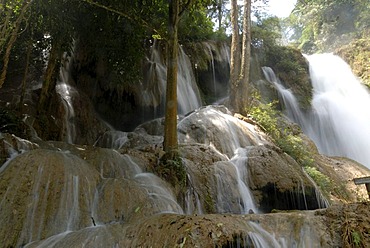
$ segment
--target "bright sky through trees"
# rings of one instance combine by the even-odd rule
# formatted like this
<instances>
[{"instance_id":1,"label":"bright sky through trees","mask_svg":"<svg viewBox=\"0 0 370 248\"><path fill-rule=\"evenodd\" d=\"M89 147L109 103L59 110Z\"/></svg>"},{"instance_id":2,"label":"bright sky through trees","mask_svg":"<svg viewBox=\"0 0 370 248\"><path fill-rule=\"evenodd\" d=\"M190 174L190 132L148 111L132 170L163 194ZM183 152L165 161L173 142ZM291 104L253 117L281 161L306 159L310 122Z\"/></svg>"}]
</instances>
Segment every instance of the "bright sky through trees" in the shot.
<instances>
[{"instance_id":1,"label":"bright sky through trees","mask_svg":"<svg viewBox=\"0 0 370 248\"><path fill-rule=\"evenodd\" d=\"M289 16L295 5L297 0L269 0L268 6L269 4L269 6L267 10L271 15L274 15L278 17L285 17Z\"/></svg>"}]
</instances>

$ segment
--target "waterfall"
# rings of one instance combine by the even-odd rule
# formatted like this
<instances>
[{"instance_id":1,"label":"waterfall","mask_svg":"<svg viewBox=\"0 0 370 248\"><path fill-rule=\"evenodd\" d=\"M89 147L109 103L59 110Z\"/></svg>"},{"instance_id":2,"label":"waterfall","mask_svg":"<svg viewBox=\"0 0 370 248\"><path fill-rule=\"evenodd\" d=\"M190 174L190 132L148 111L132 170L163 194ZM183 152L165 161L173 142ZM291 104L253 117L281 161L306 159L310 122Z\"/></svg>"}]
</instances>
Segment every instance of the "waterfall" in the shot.
<instances>
[{"instance_id":1,"label":"waterfall","mask_svg":"<svg viewBox=\"0 0 370 248\"><path fill-rule=\"evenodd\" d=\"M251 212L258 212L255 202L247 183L249 179L247 171L248 157L247 155L248 147L255 144L263 144L263 139L255 134L253 126L238 119L232 116L224 106L207 106L199 109L184 118L178 125L179 132L186 134L183 142L188 143L202 143L213 148L225 160L213 163L213 175L215 179L216 196L216 202L215 207L219 213L226 213L245 214ZM204 130L203 136L200 132L194 133L194 130Z\"/></svg>"},{"instance_id":2,"label":"waterfall","mask_svg":"<svg viewBox=\"0 0 370 248\"><path fill-rule=\"evenodd\" d=\"M284 104L286 113L285 113L288 117L296 122L301 125L305 125L305 118L299 107L298 101L297 100L293 94L290 89L286 89L282 84L278 77L275 74L273 70L269 67L262 67L263 72L265 77L268 81L272 83L279 93L279 95L280 101Z\"/></svg>"},{"instance_id":3,"label":"waterfall","mask_svg":"<svg viewBox=\"0 0 370 248\"><path fill-rule=\"evenodd\" d=\"M370 168L370 156L368 150L370 146L370 112L367 107L370 106L370 96L368 91L354 75L349 66L340 57L329 54L319 54L317 55L307 56L310 66L310 72L314 94L312 102L312 112L308 119L310 126L306 131L309 136L314 140L321 152L329 155L346 156L359 162Z\"/></svg>"},{"instance_id":4,"label":"waterfall","mask_svg":"<svg viewBox=\"0 0 370 248\"><path fill-rule=\"evenodd\" d=\"M178 66L178 84L177 88L178 96L178 102L179 114L185 114L201 106L201 102L200 95L195 79L193 72L191 68L192 68L189 58L185 53L180 45L179 51Z\"/></svg>"},{"instance_id":5,"label":"waterfall","mask_svg":"<svg viewBox=\"0 0 370 248\"><path fill-rule=\"evenodd\" d=\"M235 154L230 161L235 167L237 178L237 186L240 193L240 200L241 210L240 212L244 214L251 212L255 213L258 211L254 201L254 199L250 190L244 178L248 178L246 165L247 163L248 156L247 155L247 149L245 148L239 148L235 150Z\"/></svg>"},{"instance_id":6,"label":"waterfall","mask_svg":"<svg viewBox=\"0 0 370 248\"><path fill-rule=\"evenodd\" d=\"M167 67L165 59L162 52L160 51L161 47L159 43L155 42L151 49L150 57L148 61L149 66L145 81L141 87L142 96L143 100L142 101L144 106L150 106L154 107L154 118L158 117L164 113L164 107L167 78ZM189 57L185 53L182 47L179 45L178 58L178 67L177 86L178 108L179 114L185 114L201 106L201 100L198 87L196 83Z\"/></svg>"},{"instance_id":7,"label":"waterfall","mask_svg":"<svg viewBox=\"0 0 370 248\"><path fill-rule=\"evenodd\" d=\"M305 133L313 140L321 153L331 156L344 156L350 158L359 162L370 168L370 156L368 149L370 146L370 111L367 109L370 104L370 96L368 90L362 85L360 81L352 72L348 64L339 57L332 54L314 54L316 55L306 56L309 62L310 72L313 90L313 97L311 105L311 110L305 114L301 112L295 97L289 90L284 88L276 77L271 76L273 70L264 68L264 71L267 79L274 84L280 95L286 108L287 116L300 125Z\"/></svg>"},{"instance_id":8,"label":"waterfall","mask_svg":"<svg viewBox=\"0 0 370 248\"><path fill-rule=\"evenodd\" d=\"M64 140L68 143L72 144L75 140L76 136L76 129L74 120L75 114L73 103L73 98L78 96L78 91L72 86L70 84L69 59L71 58L64 56L63 60L63 64L61 67L59 75L59 79L56 86L56 92L60 95L63 105L65 111L64 122L65 136Z\"/></svg>"},{"instance_id":9,"label":"waterfall","mask_svg":"<svg viewBox=\"0 0 370 248\"><path fill-rule=\"evenodd\" d=\"M208 43L205 44L205 45L209 53L209 54L211 61L210 61L212 72L212 87L211 91L213 91L213 94L216 95L216 83L215 66L215 60L212 50L211 45Z\"/></svg>"}]
</instances>

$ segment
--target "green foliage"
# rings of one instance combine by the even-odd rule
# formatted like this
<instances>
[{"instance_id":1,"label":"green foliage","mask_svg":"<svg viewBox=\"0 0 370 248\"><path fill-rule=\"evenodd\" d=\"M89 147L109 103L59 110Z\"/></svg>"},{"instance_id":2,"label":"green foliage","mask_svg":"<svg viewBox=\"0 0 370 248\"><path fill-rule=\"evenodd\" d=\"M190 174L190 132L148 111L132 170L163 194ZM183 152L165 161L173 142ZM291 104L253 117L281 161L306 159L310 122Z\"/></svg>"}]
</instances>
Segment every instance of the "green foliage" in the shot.
<instances>
[{"instance_id":1,"label":"green foliage","mask_svg":"<svg viewBox=\"0 0 370 248\"><path fill-rule=\"evenodd\" d=\"M344 44L342 42L348 43L348 39L363 37L369 32L370 27L369 23L370 17L370 11L368 11L368 6L369 2L366 0L341 0L337 1L331 0L313 0L309 1L298 1L295 9L293 13L289 18L292 26L296 33L301 34L300 37L296 37L304 53L332 50Z\"/></svg>"},{"instance_id":2,"label":"green foliage","mask_svg":"<svg viewBox=\"0 0 370 248\"><path fill-rule=\"evenodd\" d=\"M176 189L180 189L180 191L186 188L186 171L181 158L178 152L173 152L171 153L165 153L160 159L159 165L155 168L154 169L154 170L158 176L159 176L168 182Z\"/></svg>"},{"instance_id":3,"label":"green foliage","mask_svg":"<svg viewBox=\"0 0 370 248\"><path fill-rule=\"evenodd\" d=\"M281 29L280 22L279 18L275 17L270 17L270 18L258 20L252 27L251 33L252 39L252 44L254 48L261 48L268 49L271 47L275 46L281 39L282 38L281 33Z\"/></svg>"},{"instance_id":4,"label":"green foliage","mask_svg":"<svg viewBox=\"0 0 370 248\"><path fill-rule=\"evenodd\" d=\"M364 235L366 235L366 229L365 229L356 223L356 222L349 219L349 216L345 215L345 219L343 224L342 227L342 235L343 247L363 248L367 247L363 240Z\"/></svg>"},{"instance_id":5,"label":"green foliage","mask_svg":"<svg viewBox=\"0 0 370 248\"><path fill-rule=\"evenodd\" d=\"M185 12L180 21L179 26L179 38L180 42L189 41L195 41L206 40L210 38L213 34L213 22L207 17L205 8L200 8Z\"/></svg>"},{"instance_id":6,"label":"green foliage","mask_svg":"<svg viewBox=\"0 0 370 248\"><path fill-rule=\"evenodd\" d=\"M278 124L279 112L273 107L276 105L276 101L272 103L264 104L261 103L256 106L254 106L250 109L249 113L266 131L272 138L279 147L285 152L295 159L300 165L305 166L310 166L313 162L312 155L307 149L304 145L302 140L298 135L293 134L292 130L286 128L283 130L281 130Z\"/></svg>"},{"instance_id":7,"label":"green foliage","mask_svg":"<svg viewBox=\"0 0 370 248\"><path fill-rule=\"evenodd\" d=\"M288 154L296 160L300 165L305 166L309 166L313 164L312 154L310 153L304 145L302 139L298 136L288 132L283 132L286 134L280 135L280 136L276 141L279 147Z\"/></svg>"},{"instance_id":8,"label":"green foliage","mask_svg":"<svg viewBox=\"0 0 370 248\"><path fill-rule=\"evenodd\" d=\"M354 41L347 45L342 47L342 48L337 50L337 54L345 60L350 66L355 75L359 77L364 84L370 87L370 59L369 61L370 55L370 37L366 38L360 39Z\"/></svg>"},{"instance_id":9,"label":"green foliage","mask_svg":"<svg viewBox=\"0 0 370 248\"><path fill-rule=\"evenodd\" d=\"M362 243L361 239L361 235L356 231L352 231L351 234L353 243L355 246L356 247L360 247L360 246Z\"/></svg>"},{"instance_id":10,"label":"green foliage","mask_svg":"<svg viewBox=\"0 0 370 248\"><path fill-rule=\"evenodd\" d=\"M4 1L4 3L0 2L0 55L2 54L4 47L10 36L12 31L15 27L15 25L16 21L20 14L20 11L22 7L24 1L18 0L14 1Z\"/></svg>"},{"instance_id":11,"label":"green foliage","mask_svg":"<svg viewBox=\"0 0 370 248\"><path fill-rule=\"evenodd\" d=\"M250 111L250 115L258 122L273 139L277 146L279 146L282 150L288 154L293 158L304 168L307 173L315 182L319 186L321 190L324 194L329 195L334 188L332 182L329 177L328 177L314 167L313 166L314 164L313 155L307 148L304 144L300 136L294 133L291 129L287 128L282 129L278 123L279 113L275 108L276 102L265 104L258 104L257 106L253 106Z\"/></svg>"},{"instance_id":12,"label":"green foliage","mask_svg":"<svg viewBox=\"0 0 370 248\"><path fill-rule=\"evenodd\" d=\"M295 49L290 47L272 46L271 46L267 52L268 61L266 61L268 66L271 66L274 70L279 71L285 71L290 72L288 71L303 72L307 72L307 65L303 57L299 51Z\"/></svg>"},{"instance_id":13,"label":"green foliage","mask_svg":"<svg viewBox=\"0 0 370 248\"><path fill-rule=\"evenodd\" d=\"M153 39L167 39L168 17L168 1L98 0L62 0L56 1L48 0L32 1L26 28L21 32L13 49L14 55L12 57L13 65L18 69L23 62L26 47L31 40L34 48L31 58L33 69L43 64L44 54L56 40L61 43L62 51L72 53L73 48L77 48L79 53L83 49L82 55L83 69L89 70L92 77L97 76L96 67L104 68L105 76L110 77L107 81L111 82L111 87L129 87L129 83L136 83L141 80L142 72L142 61ZM225 31L220 29L217 33L213 32L213 22L207 14L207 6L213 3L209 0L194 0L193 5L186 8L179 23L179 35L180 43L199 41L210 39L226 39ZM7 27L10 32L12 28L11 23L15 21L23 0L9 1L0 5L0 55L10 33L3 33L3 28ZM180 1L180 8L186 6L187 1Z\"/></svg>"},{"instance_id":14,"label":"green foliage","mask_svg":"<svg viewBox=\"0 0 370 248\"><path fill-rule=\"evenodd\" d=\"M308 166L304 167L304 168L307 173L315 182L320 188L323 192L329 192L332 190L333 186L331 180L325 175L319 171L314 167Z\"/></svg>"},{"instance_id":15,"label":"green foliage","mask_svg":"<svg viewBox=\"0 0 370 248\"><path fill-rule=\"evenodd\" d=\"M215 206L214 201L211 195L210 194L206 194L204 201L204 207L206 211L206 213L215 213L216 209L215 211Z\"/></svg>"},{"instance_id":16,"label":"green foliage","mask_svg":"<svg viewBox=\"0 0 370 248\"><path fill-rule=\"evenodd\" d=\"M290 88L297 97L301 108L306 108L310 107L312 98L312 86L310 82L309 76L309 68L306 60L298 49L292 47L272 46L267 49L265 58L264 65L272 68L276 74L279 79L284 83L286 88Z\"/></svg>"},{"instance_id":17,"label":"green foliage","mask_svg":"<svg viewBox=\"0 0 370 248\"><path fill-rule=\"evenodd\" d=\"M262 104L262 103L257 106L254 106L250 109L249 114L268 132L274 139L279 138L280 134L280 131L278 130L277 121L276 116L277 118L278 113L274 107L277 103L278 102L270 102L272 103Z\"/></svg>"}]
</instances>

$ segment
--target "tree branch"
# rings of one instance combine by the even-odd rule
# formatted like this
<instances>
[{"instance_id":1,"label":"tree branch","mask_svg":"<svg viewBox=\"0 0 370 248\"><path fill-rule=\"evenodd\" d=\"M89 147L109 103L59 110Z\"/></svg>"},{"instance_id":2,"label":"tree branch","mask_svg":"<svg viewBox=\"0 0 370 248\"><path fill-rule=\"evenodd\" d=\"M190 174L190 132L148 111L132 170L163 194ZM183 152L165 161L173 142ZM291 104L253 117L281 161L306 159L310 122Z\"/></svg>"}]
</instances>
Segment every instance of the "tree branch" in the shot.
<instances>
[{"instance_id":1,"label":"tree branch","mask_svg":"<svg viewBox=\"0 0 370 248\"><path fill-rule=\"evenodd\" d=\"M181 9L179 13L179 14L180 19L183 14L194 1L195 0L187 0L186 2Z\"/></svg>"},{"instance_id":2,"label":"tree branch","mask_svg":"<svg viewBox=\"0 0 370 248\"><path fill-rule=\"evenodd\" d=\"M99 3L95 2L91 0L81 0L83 1L90 4L116 14L124 17L129 20L133 22L138 23L142 26L148 28L158 34L162 37L162 36L158 30L157 30L149 24L144 20L140 18L134 18L131 16L130 15L118 10L116 10L108 6L103 5Z\"/></svg>"}]
</instances>

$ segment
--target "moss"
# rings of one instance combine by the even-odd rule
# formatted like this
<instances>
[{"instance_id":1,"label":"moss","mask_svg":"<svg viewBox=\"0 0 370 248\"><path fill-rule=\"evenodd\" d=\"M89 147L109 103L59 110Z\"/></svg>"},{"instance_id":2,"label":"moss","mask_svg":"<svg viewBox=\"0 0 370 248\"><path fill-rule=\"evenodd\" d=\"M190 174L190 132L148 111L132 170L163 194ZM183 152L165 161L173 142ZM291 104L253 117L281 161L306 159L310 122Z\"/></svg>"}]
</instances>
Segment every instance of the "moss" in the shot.
<instances>
[{"instance_id":1,"label":"moss","mask_svg":"<svg viewBox=\"0 0 370 248\"><path fill-rule=\"evenodd\" d=\"M208 70L209 62L211 59L209 51L206 49L203 43L198 42L192 43L194 42L189 42L184 45L184 46L186 50L187 54L190 54L190 58L192 63L192 65L196 65L196 69L206 71L204 70Z\"/></svg>"},{"instance_id":2,"label":"moss","mask_svg":"<svg viewBox=\"0 0 370 248\"><path fill-rule=\"evenodd\" d=\"M370 48L370 37L365 39L359 39L354 41L347 45L342 47L335 52L346 61L350 66L354 74L366 85L370 87Z\"/></svg>"},{"instance_id":3,"label":"moss","mask_svg":"<svg viewBox=\"0 0 370 248\"><path fill-rule=\"evenodd\" d=\"M284 151L297 161L301 166L309 166L313 164L313 154L307 148L304 144L299 134L295 129L288 126L282 127L282 124L278 122L279 112L275 108L276 103L274 102L272 103L264 104L260 104L256 106L252 107L249 113L263 128L273 139L276 145L280 147Z\"/></svg>"},{"instance_id":4,"label":"moss","mask_svg":"<svg viewBox=\"0 0 370 248\"><path fill-rule=\"evenodd\" d=\"M213 200L212 196L210 194L206 194L204 201L204 206L207 214L208 213L215 213L214 201Z\"/></svg>"},{"instance_id":5,"label":"moss","mask_svg":"<svg viewBox=\"0 0 370 248\"><path fill-rule=\"evenodd\" d=\"M312 88L309 77L309 67L307 61L304 57L299 50L291 47L273 46L269 48L266 54L265 66L271 67L274 71L279 79L281 80L285 87L291 89L292 91L297 97L301 107L304 108L309 108L311 104L312 96Z\"/></svg>"},{"instance_id":6,"label":"moss","mask_svg":"<svg viewBox=\"0 0 370 248\"><path fill-rule=\"evenodd\" d=\"M315 182L319 187L324 194L324 195L329 196L331 191L333 190L333 184L329 177L325 175L319 171L314 167L308 166L304 167L304 168L307 173Z\"/></svg>"},{"instance_id":7,"label":"moss","mask_svg":"<svg viewBox=\"0 0 370 248\"><path fill-rule=\"evenodd\" d=\"M179 189L181 192L181 190L186 188L186 181L187 177L186 176L187 174L181 158L177 152L176 154L170 153L165 153L160 159L159 164L158 166L154 168L154 172L159 176L171 184L175 189Z\"/></svg>"}]
</instances>

